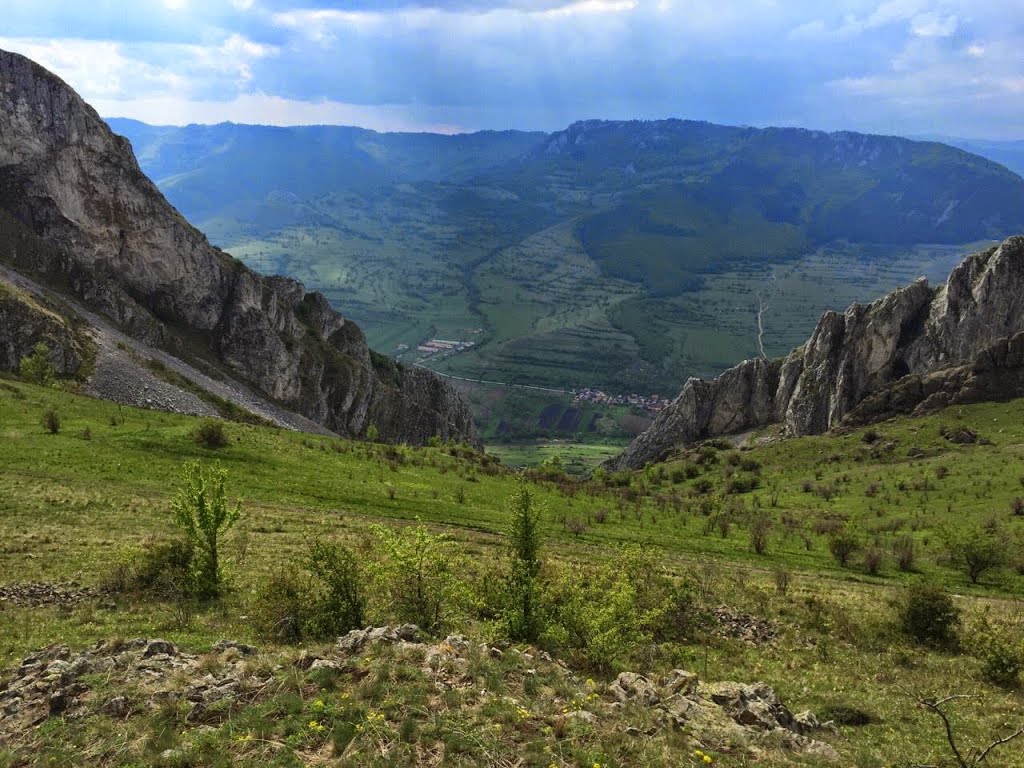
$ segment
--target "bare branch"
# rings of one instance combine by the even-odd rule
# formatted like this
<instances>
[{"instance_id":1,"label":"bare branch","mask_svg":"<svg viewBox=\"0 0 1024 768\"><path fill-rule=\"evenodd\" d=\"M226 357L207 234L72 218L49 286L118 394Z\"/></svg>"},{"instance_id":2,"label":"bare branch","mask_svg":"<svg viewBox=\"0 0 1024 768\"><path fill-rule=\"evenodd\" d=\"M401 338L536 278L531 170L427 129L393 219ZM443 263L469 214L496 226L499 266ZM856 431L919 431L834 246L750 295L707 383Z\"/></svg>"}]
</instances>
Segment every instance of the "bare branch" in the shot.
<instances>
[{"instance_id":1,"label":"bare branch","mask_svg":"<svg viewBox=\"0 0 1024 768\"><path fill-rule=\"evenodd\" d=\"M976 766L982 762L990 751L995 748L1011 741L1019 737L1024 734L1024 724L1017 731L1005 737L998 739L993 742L983 750L975 761Z\"/></svg>"},{"instance_id":2,"label":"bare branch","mask_svg":"<svg viewBox=\"0 0 1024 768\"><path fill-rule=\"evenodd\" d=\"M942 719L948 743L960 768L975 768L981 764L992 750L1024 735L1024 724L1014 732L996 739L983 749L970 761L964 758L957 745L954 737L952 725L947 714L940 708L944 705L957 700L981 698L981 696L972 694L959 694L951 695L941 699L927 699L913 692L904 686L897 684L899 689L922 706L936 713ZM925 768L923 765L915 768ZM971 749L972 755L975 750Z\"/></svg>"}]
</instances>

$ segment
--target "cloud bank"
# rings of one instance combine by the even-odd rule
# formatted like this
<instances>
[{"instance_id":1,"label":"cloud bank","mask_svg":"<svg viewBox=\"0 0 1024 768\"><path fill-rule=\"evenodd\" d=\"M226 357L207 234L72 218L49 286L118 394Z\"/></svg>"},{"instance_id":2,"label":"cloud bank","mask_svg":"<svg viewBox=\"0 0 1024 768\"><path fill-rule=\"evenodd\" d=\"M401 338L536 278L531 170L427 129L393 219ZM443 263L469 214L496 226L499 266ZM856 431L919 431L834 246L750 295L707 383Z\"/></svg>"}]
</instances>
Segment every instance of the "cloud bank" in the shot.
<instances>
[{"instance_id":1,"label":"cloud bank","mask_svg":"<svg viewBox=\"0 0 1024 768\"><path fill-rule=\"evenodd\" d=\"M1017 0L785 0L500 0L488 3L452 1L149 0L84 4L74 0L8 0L1 48L25 53L58 73L108 116L126 116L157 123L215 122L226 119L274 124L349 123L384 130L558 129L577 119L685 117L732 124L787 125L890 133L1024 139L1024 19Z\"/></svg>"}]
</instances>

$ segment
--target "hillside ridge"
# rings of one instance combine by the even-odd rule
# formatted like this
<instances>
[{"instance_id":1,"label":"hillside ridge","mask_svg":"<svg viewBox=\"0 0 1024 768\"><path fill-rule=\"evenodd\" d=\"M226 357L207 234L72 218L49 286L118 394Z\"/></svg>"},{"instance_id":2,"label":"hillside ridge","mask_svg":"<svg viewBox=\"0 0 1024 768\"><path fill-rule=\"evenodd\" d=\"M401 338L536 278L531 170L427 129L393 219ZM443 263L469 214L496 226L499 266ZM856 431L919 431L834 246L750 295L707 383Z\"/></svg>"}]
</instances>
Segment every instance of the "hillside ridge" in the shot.
<instances>
[{"instance_id":1,"label":"hillside ridge","mask_svg":"<svg viewBox=\"0 0 1024 768\"><path fill-rule=\"evenodd\" d=\"M61 80L21 55L0 51L0 207L17 223L4 229L25 229L6 238L0 257L21 272L55 286L111 320L134 337L179 356L204 358L257 388L270 399L340 435L361 436L373 425L383 439L422 443L434 436L478 443L467 405L449 386L424 370L401 368L369 350L361 328L332 309L322 294L307 292L301 283L285 277L262 277L212 245L174 209L140 169L129 142L113 133L90 106Z\"/></svg>"},{"instance_id":2,"label":"hillside ridge","mask_svg":"<svg viewBox=\"0 0 1024 768\"><path fill-rule=\"evenodd\" d=\"M637 468L663 457L677 447L700 440L782 423L789 435L816 435L846 422L865 424L899 413L925 412L952 404L1007 399L1024 394L1024 237L1018 236L967 258L954 269L944 285L934 289L921 279L868 305L854 304L843 313L825 312L808 341L784 358L746 360L713 380L688 379L677 397L623 453L605 463L610 470Z\"/></svg>"}]
</instances>

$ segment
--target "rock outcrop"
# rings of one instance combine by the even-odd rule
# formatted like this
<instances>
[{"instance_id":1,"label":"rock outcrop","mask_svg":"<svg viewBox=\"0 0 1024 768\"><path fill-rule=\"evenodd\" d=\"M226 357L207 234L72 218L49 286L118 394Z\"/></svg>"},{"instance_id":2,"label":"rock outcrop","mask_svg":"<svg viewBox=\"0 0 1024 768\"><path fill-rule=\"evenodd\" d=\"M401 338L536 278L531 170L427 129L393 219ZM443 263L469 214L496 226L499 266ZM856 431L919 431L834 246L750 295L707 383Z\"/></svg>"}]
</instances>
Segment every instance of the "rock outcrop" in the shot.
<instances>
[{"instance_id":1,"label":"rock outcrop","mask_svg":"<svg viewBox=\"0 0 1024 768\"><path fill-rule=\"evenodd\" d=\"M211 244L167 202L140 170L128 141L112 133L91 107L60 79L21 55L0 51L0 212L6 213L0 260L84 303L134 336L192 362L197 360L253 385L267 397L343 436L360 436L375 424L382 439L424 442L434 435L478 443L470 413L461 396L429 372L401 367L370 351L360 328L333 310L321 294L307 293L298 281L260 276ZM47 247L22 247L34 237Z\"/></svg>"},{"instance_id":2,"label":"rock outcrop","mask_svg":"<svg viewBox=\"0 0 1024 768\"><path fill-rule=\"evenodd\" d=\"M404 683L414 682L438 693L459 692L457 707L468 716L474 707L482 719L497 719L512 706L516 719L538 733L577 729L620 729L631 721L656 723L646 732L630 724L623 729L628 736L644 740L663 730L682 734L692 749L711 749L759 760L770 749L777 755L795 754L818 764L840 760L839 752L821 737L834 738L838 730L830 723L821 724L811 712L794 715L766 683L702 682L691 672L676 670L661 678L623 671L603 692L593 680L582 681L561 663L543 651L504 650L454 634L436 642L425 641L414 625L360 629L338 639L337 645L294 652L260 648L221 639L205 654L197 654L163 639L147 638L101 641L89 649L74 651L67 645L52 645L29 655L17 666L0 672L0 737L18 758L33 749L33 734L49 720L60 718L71 728L116 720L119 732L135 733L145 728L155 709L170 706L181 718L175 722L183 737L203 733L239 744L239 734L231 725L299 681L304 681L291 696L310 697L310 702L299 701L316 727L327 716L323 680L326 675L345 701L370 673L401 669ZM526 677L559 683L549 695L550 712L527 709L527 702L481 687L478 667L491 659L492 669L509 682ZM372 716L383 728L398 728L391 711L384 707ZM192 742L183 739L178 751L161 762L185 761Z\"/></svg>"},{"instance_id":3,"label":"rock outcrop","mask_svg":"<svg viewBox=\"0 0 1024 768\"><path fill-rule=\"evenodd\" d=\"M703 439L782 423L790 435L818 434L843 424L865 424L898 414L919 413L949 405L1024 396L1024 237L1013 237L995 247L968 257L952 271L945 285L935 289L922 279L866 306L855 304L843 313L829 312L823 315L809 340L785 358L773 360L747 360L712 381L689 379L674 402L621 454L605 464L610 469L637 468L660 459L678 447Z\"/></svg>"}]
</instances>

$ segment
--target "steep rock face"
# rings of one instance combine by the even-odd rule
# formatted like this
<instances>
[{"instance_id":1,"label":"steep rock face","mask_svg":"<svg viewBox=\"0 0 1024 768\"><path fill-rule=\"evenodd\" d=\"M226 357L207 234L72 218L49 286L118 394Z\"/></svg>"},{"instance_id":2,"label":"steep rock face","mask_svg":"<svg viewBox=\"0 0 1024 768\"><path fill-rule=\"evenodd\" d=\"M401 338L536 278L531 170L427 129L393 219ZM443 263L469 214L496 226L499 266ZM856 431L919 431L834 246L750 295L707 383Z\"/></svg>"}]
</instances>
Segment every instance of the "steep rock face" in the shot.
<instances>
[{"instance_id":1,"label":"steep rock face","mask_svg":"<svg viewBox=\"0 0 1024 768\"><path fill-rule=\"evenodd\" d=\"M360 328L331 309L324 298L285 278L263 278L212 245L167 202L140 170L128 141L112 133L91 107L58 78L22 56L0 51L0 209L52 246L50 250L8 248L4 257L20 270L42 275L138 337L181 354L202 357L252 384L277 401L343 435L361 435L374 423L384 439L422 442L434 435L479 443L468 408L458 395L430 373L399 369L372 355Z\"/></svg>"},{"instance_id":2,"label":"steep rock face","mask_svg":"<svg viewBox=\"0 0 1024 768\"><path fill-rule=\"evenodd\" d=\"M61 314L40 303L11 284L0 281L0 370L17 370L22 359L32 353L34 345L41 342L46 344L50 352L50 360L57 372L66 375L78 374L93 351L88 339L74 328Z\"/></svg>"},{"instance_id":3,"label":"steep rock face","mask_svg":"<svg viewBox=\"0 0 1024 768\"><path fill-rule=\"evenodd\" d=\"M900 413L919 412L951 404L1024 396L1024 237L1012 237L996 247L968 257L953 270L944 286L933 290L922 279L867 306L855 304L844 313L829 312L823 315L809 340L783 360L747 360L712 381L689 379L676 399L624 452L605 464L610 469L639 468L680 446L697 440L782 423L792 435L818 434L843 423L863 424Z\"/></svg>"}]
</instances>

